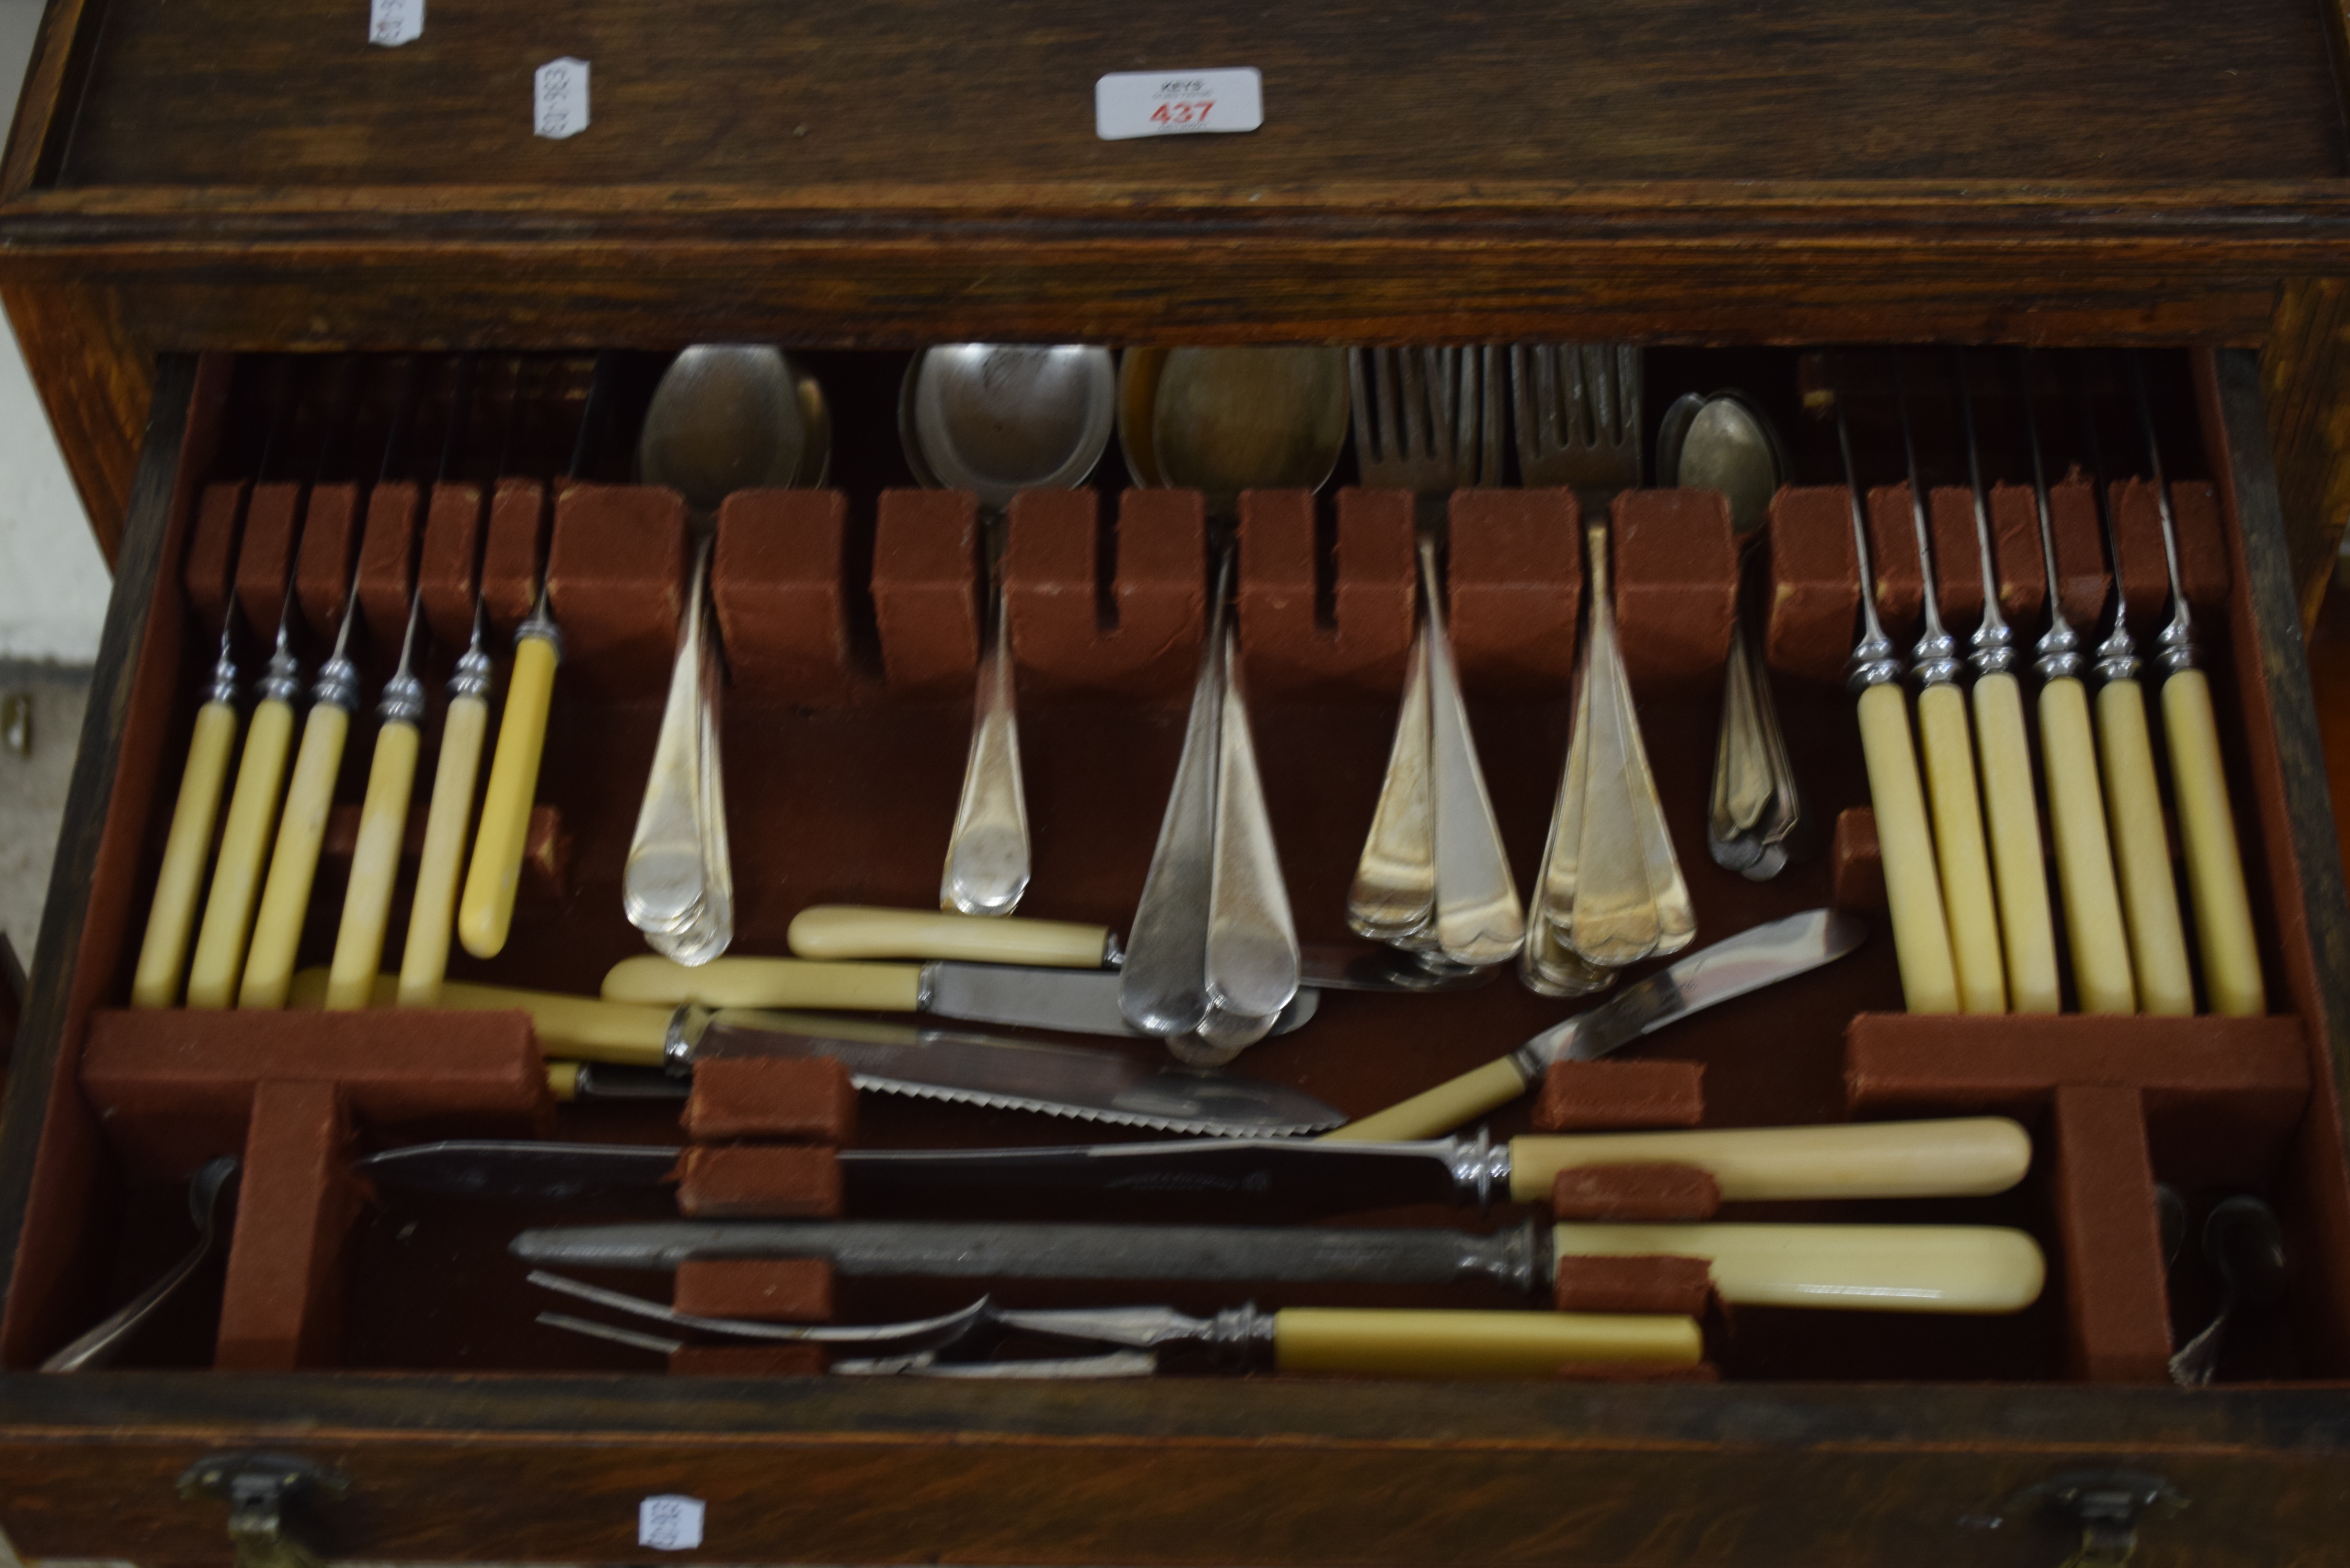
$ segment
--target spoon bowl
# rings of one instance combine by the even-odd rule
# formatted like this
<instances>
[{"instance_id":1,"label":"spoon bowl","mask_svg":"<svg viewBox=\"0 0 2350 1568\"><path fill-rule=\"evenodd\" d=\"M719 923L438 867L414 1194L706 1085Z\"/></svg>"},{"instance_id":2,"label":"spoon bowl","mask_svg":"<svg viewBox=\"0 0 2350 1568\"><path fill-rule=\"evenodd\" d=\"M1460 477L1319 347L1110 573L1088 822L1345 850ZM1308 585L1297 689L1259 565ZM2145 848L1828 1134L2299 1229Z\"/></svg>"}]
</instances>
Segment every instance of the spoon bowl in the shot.
<instances>
[{"instance_id":1,"label":"spoon bowl","mask_svg":"<svg viewBox=\"0 0 2350 1568\"><path fill-rule=\"evenodd\" d=\"M638 445L637 468L642 483L673 488L682 495L700 529L710 526L722 502L736 490L820 483L830 442L816 440L818 423L828 439L830 422L820 390L780 349L761 344L702 344L682 349L663 374L648 408ZM803 472L812 458L817 468L814 478Z\"/></svg>"},{"instance_id":2,"label":"spoon bowl","mask_svg":"<svg viewBox=\"0 0 2350 1568\"><path fill-rule=\"evenodd\" d=\"M899 418L903 448L918 479L928 487L969 490L985 510L999 514L1020 490L1069 488L1085 483L1106 448L1117 413L1117 377L1109 350L1095 347L961 344L932 347L913 357L901 387Z\"/></svg>"},{"instance_id":3,"label":"spoon bowl","mask_svg":"<svg viewBox=\"0 0 2350 1568\"><path fill-rule=\"evenodd\" d=\"M1243 490L1253 488L1319 488L1336 469L1348 431L1351 396L1343 348L1277 346L1174 349L1159 365L1149 424L1150 458L1163 484L1202 491L1211 516L1230 516Z\"/></svg>"}]
</instances>

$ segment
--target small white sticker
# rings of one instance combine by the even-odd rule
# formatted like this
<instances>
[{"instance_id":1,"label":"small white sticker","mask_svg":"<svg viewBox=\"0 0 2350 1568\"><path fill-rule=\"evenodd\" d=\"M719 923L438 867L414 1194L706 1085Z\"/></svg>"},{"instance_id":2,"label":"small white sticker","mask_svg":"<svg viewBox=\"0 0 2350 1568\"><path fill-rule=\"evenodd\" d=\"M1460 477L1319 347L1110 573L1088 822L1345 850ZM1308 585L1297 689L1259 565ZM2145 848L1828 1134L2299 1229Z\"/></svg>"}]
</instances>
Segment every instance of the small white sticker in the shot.
<instances>
[{"instance_id":1,"label":"small white sticker","mask_svg":"<svg viewBox=\"0 0 2350 1568\"><path fill-rule=\"evenodd\" d=\"M589 124L589 65L586 61L566 57L540 66L535 75L535 134L545 139L566 139L587 130Z\"/></svg>"},{"instance_id":2,"label":"small white sticker","mask_svg":"<svg viewBox=\"0 0 2350 1568\"><path fill-rule=\"evenodd\" d=\"M377 46L395 47L414 40L422 35L426 0L371 0L369 42Z\"/></svg>"},{"instance_id":3,"label":"small white sticker","mask_svg":"<svg viewBox=\"0 0 2350 1568\"><path fill-rule=\"evenodd\" d=\"M686 1551L698 1549L702 1542L705 1505L701 1500L682 1495L649 1496L640 1501L639 1545L660 1551Z\"/></svg>"},{"instance_id":4,"label":"small white sticker","mask_svg":"<svg viewBox=\"0 0 2350 1568\"><path fill-rule=\"evenodd\" d=\"M1121 140L1179 134L1249 132L1260 128L1263 120L1262 76L1254 67L1192 71L1112 73L1097 81L1097 133L1101 140Z\"/></svg>"}]
</instances>

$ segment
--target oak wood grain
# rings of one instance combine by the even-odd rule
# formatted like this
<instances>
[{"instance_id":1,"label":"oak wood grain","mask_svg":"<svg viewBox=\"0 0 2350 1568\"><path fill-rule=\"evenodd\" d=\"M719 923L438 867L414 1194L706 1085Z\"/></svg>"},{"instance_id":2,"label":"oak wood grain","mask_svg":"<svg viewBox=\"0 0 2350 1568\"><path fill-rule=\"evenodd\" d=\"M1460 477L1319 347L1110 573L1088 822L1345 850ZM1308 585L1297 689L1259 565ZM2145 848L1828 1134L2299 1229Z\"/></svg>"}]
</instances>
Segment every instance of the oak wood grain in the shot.
<instances>
[{"instance_id":1,"label":"oak wood grain","mask_svg":"<svg viewBox=\"0 0 2350 1568\"><path fill-rule=\"evenodd\" d=\"M345 1377L120 1375L77 1383L17 1376L0 1382L13 1420L1 1446L9 1538L26 1554L106 1553L152 1564L224 1560L219 1506L180 1503L171 1480L202 1453L258 1446L331 1463L351 1477L350 1495L315 1511L314 1541L331 1555L394 1560L631 1561L639 1499L681 1491L709 1503L704 1553L717 1561L1221 1563L1760 1564L1888 1562L1964 1568L2054 1562L2074 1544L2014 1501L2026 1488L2064 1470L2122 1466L2165 1475L2194 1506L2146 1530L2140 1559L2154 1565L2318 1564L2350 1515L2334 1478L2350 1453L2335 1401L2322 1391L1970 1389L1419 1386L1290 1379L991 1388L816 1379L400 1380L362 1388Z\"/></svg>"},{"instance_id":2,"label":"oak wood grain","mask_svg":"<svg viewBox=\"0 0 2350 1568\"><path fill-rule=\"evenodd\" d=\"M152 360L123 328L116 293L79 283L0 285L0 296L104 556L111 566L117 561L133 470L153 388Z\"/></svg>"},{"instance_id":3,"label":"oak wood grain","mask_svg":"<svg viewBox=\"0 0 2350 1568\"><path fill-rule=\"evenodd\" d=\"M2314 624L2334 569L2335 554L2350 514L2350 278L2323 277L2293 280L2282 287L2260 367L2290 546L2292 572L2304 628Z\"/></svg>"},{"instance_id":4,"label":"oak wood grain","mask_svg":"<svg viewBox=\"0 0 2350 1568\"><path fill-rule=\"evenodd\" d=\"M367 44L362 16L336 0L113 0L58 182L66 186L464 185L488 180L552 188L653 184L857 189L873 198L910 181L1146 190L1179 182L1314 185L1345 182L1864 178L2191 182L2339 177L2345 154L2323 5L2307 0L2078 0L2059 8L2022 0L1884 5L1877 0L1799 0L1772 6L1724 7L1706 0L1492 0L1471 10L1345 3L1302 8L1211 0L1173 9L1017 0L977 9L949 0L900 0L780 10L759 0L711 0L685 8L588 3L551 12L469 5L433 13L419 40L393 50ZM1263 74L1267 117L1254 133L1107 144L1094 136L1092 83L1103 72L1253 65ZM531 72L556 55L591 63L593 124L561 142L532 135Z\"/></svg>"}]
</instances>

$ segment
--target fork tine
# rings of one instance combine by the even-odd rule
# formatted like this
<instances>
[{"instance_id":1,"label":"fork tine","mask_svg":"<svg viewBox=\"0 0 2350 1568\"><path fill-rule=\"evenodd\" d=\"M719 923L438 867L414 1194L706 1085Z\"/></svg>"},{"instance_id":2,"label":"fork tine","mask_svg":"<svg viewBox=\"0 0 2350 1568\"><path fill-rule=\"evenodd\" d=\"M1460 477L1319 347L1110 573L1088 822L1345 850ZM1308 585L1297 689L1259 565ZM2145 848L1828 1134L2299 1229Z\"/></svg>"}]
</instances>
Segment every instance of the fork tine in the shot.
<instances>
[{"instance_id":1,"label":"fork tine","mask_svg":"<svg viewBox=\"0 0 2350 1568\"><path fill-rule=\"evenodd\" d=\"M1421 458L1430 450L1427 432L1429 402L1424 361L1420 353L1410 349L1393 349L1398 398L1400 408L1400 422L1396 426L1397 444L1399 455L1407 462Z\"/></svg>"},{"instance_id":2,"label":"fork tine","mask_svg":"<svg viewBox=\"0 0 2350 1568\"><path fill-rule=\"evenodd\" d=\"M1640 360L1638 349L1627 343L1616 347L1617 395L1616 443L1637 447L1639 435L1641 394Z\"/></svg>"},{"instance_id":3,"label":"fork tine","mask_svg":"<svg viewBox=\"0 0 2350 1568\"><path fill-rule=\"evenodd\" d=\"M1558 446L1560 408L1555 347L1549 345L1536 345L1528 349L1532 439L1527 452L1539 460L1547 460Z\"/></svg>"},{"instance_id":4,"label":"fork tine","mask_svg":"<svg viewBox=\"0 0 2350 1568\"><path fill-rule=\"evenodd\" d=\"M1368 362L1373 350L1357 348L1348 354L1348 369L1355 441L1359 465L1367 471L1380 460L1380 431L1370 400L1367 380ZM1366 472L1363 483L1369 483L1369 475Z\"/></svg>"},{"instance_id":5,"label":"fork tine","mask_svg":"<svg viewBox=\"0 0 2350 1568\"><path fill-rule=\"evenodd\" d=\"M1430 414L1428 455L1432 462L1442 462L1446 467L1457 470L1461 449L1456 426L1460 406L1459 364L1461 351L1457 347L1424 349L1424 375L1430 392Z\"/></svg>"},{"instance_id":6,"label":"fork tine","mask_svg":"<svg viewBox=\"0 0 2350 1568\"><path fill-rule=\"evenodd\" d=\"M1567 443L1584 448L1595 443L1601 419L1596 406L1605 397L1604 370L1598 358L1599 351L1586 344L1575 344L1570 349L1572 359L1567 384Z\"/></svg>"},{"instance_id":7,"label":"fork tine","mask_svg":"<svg viewBox=\"0 0 2350 1568\"><path fill-rule=\"evenodd\" d=\"M1471 345L1452 351L1453 373L1448 383L1453 389L1453 416L1451 436L1452 478L1456 488L1474 486L1480 483L1478 475L1480 406L1478 379L1478 348Z\"/></svg>"},{"instance_id":8,"label":"fork tine","mask_svg":"<svg viewBox=\"0 0 2350 1568\"><path fill-rule=\"evenodd\" d=\"M1503 444L1505 415L1499 350L1490 345L1475 349L1479 373L1480 400L1480 431L1479 472L1473 483L1484 486L1499 486L1503 482Z\"/></svg>"},{"instance_id":9,"label":"fork tine","mask_svg":"<svg viewBox=\"0 0 2350 1568\"><path fill-rule=\"evenodd\" d=\"M1539 460L1540 451L1535 425L1536 394L1530 381L1529 352L1526 345L1513 343L1508 349L1509 373L1513 395L1513 416L1514 441L1519 453L1522 480L1527 468Z\"/></svg>"}]
</instances>

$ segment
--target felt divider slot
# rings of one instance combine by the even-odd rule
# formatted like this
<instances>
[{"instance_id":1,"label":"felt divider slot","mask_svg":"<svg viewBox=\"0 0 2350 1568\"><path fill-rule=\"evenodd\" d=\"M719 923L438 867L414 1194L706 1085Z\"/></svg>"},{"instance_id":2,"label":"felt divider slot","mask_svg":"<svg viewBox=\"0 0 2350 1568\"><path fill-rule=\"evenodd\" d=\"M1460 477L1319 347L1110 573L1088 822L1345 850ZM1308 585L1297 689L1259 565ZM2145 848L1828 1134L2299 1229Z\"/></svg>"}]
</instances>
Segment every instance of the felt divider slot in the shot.
<instances>
[{"instance_id":1,"label":"felt divider slot","mask_svg":"<svg viewBox=\"0 0 2350 1568\"><path fill-rule=\"evenodd\" d=\"M422 544L419 554L418 576L426 627L440 646L463 649L470 640L478 587L478 568L485 509L485 493L480 485L453 481L434 484L424 510Z\"/></svg>"},{"instance_id":2,"label":"felt divider slot","mask_svg":"<svg viewBox=\"0 0 2350 1568\"><path fill-rule=\"evenodd\" d=\"M300 618L321 645L331 644L342 620L359 553L363 522L359 486L352 483L316 484L308 489L303 506L296 577L296 590Z\"/></svg>"},{"instance_id":3,"label":"felt divider slot","mask_svg":"<svg viewBox=\"0 0 2350 1568\"><path fill-rule=\"evenodd\" d=\"M980 539L976 499L969 493L894 489L882 492L879 502L871 587L879 632L885 680L896 694L941 695L968 690L976 667L980 630L978 595Z\"/></svg>"},{"instance_id":4,"label":"felt divider slot","mask_svg":"<svg viewBox=\"0 0 2350 1568\"><path fill-rule=\"evenodd\" d=\"M336 1359L344 1241L364 1196L347 1162L359 1129L396 1131L401 1137L534 1134L552 1125L544 1069L525 1012L437 1012L431 1030L418 1030L414 1012L102 1011L92 1015L81 1064L80 1088L118 1154L136 1167L179 1175L220 1154L239 1153L244 1161L214 1363L223 1368L278 1369L330 1365Z\"/></svg>"},{"instance_id":5,"label":"felt divider slot","mask_svg":"<svg viewBox=\"0 0 2350 1568\"><path fill-rule=\"evenodd\" d=\"M394 660L405 628L413 587L421 499L416 484L390 482L375 486L369 494L359 555L358 585L360 615L382 658Z\"/></svg>"},{"instance_id":6,"label":"felt divider slot","mask_svg":"<svg viewBox=\"0 0 2350 1568\"><path fill-rule=\"evenodd\" d=\"M1640 695L1705 692L1719 687L1729 648L1738 591L1738 557L1726 496L1711 489L1628 491L1615 499L1613 516L1614 601L1625 668Z\"/></svg>"},{"instance_id":7,"label":"felt divider slot","mask_svg":"<svg viewBox=\"0 0 2350 1568\"><path fill-rule=\"evenodd\" d=\"M1024 492L1009 506L1009 538L1003 567L1014 658L1022 681L1041 693L1075 692L1145 699L1177 699L1189 692L1205 628L1209 575L1206 519L1201 493L1186 490L1126 490L1118 499L1107 600L1103 593L1101 498L1092 490ZM1280 684L1284 645L1269 643L1262 659L1252 617L1251 582L1263 564L1263 525L1254 521L1280 493L1260 493L1243 496L1239 570L1242 631L1251 683ZM1297 493L1306 509L1308 551L1311 544L1311 496Z\"/></svg>"},{"instance_id":8,"label":"felt divider slot","mask_svg":"<svg viewBox=\"0 0 2350 1568\"><path fill-rule=\"evenodd\" d=\"M1472 692L1563 695L1572 689L1577 646L1585 552L1580 509L1571 490L1509 490L1457 491L1451 503L1447 555L1449 629L1463 682Z\"/></svg>"},{"instance_id":9,"label":"felt divider slot","mask_svg":"<svg viewBox=\"0 0 2350 1568\"><path fill-rule=\"evenodd\" d=\"M198 497L181 580L198 625L219 628L235 583L238 535L250 486L243 480L207 484Z\"/></svg>"},{"instance_id":10,"label":"felt divider slot","mask_svg":"<svg viewBox=\"0 0 2350 1568\"><path fill-rule=\"evenodd\" d=\"M1390 695L1400 690L1417 618L1417 571L1411 496L1407 493L1348 488L1337 493L1328 561L1323 558L1316 497L1303 490L1252 491L1241 496L1237 602L1240 632L1252 693L1272 697L1348 690Z\"/></svg>"},{"instance_id":11,"label":"felt divider slot","mask_svg":"<svg viewBox=\"0 0 2350 1568\"><path fill-rule=\"evenodd\" d=\"M497 480L491 492L484 527L488 531L482 548L479 594L490 628L503 644L532 610L540 582L543 524L548 488L536 480L508 477Z\"/></svg>"},{"instance_id":12,"label":"felt divider slot","mask_svg":"<svg viewBox=\"0 0 2350 1568\"><path fill-rule=\"evenodd\" d=\"M732 493L721 506L712 574L712 591L733 691L790 702L822 703L846 700L857 680L852 668L845 570L847 501L838 490L754 490Z\"/></svg>"},{"instance_id":13,"label":"felt divider slot","mask_svg":"<svg viewBox=\"0 0 2350 1568\"><path fill-rule=\"evenodd\" d=\"M1840 486L1783 490L1773 502L1770 522L1773 583L1765 655L1773 670L1807 679L1840 682L1858 631L1859 600L1846 492ZM2049 490L2063 610L2087 649L2109 607L2109 570L2093 492L2077 474ZM1896 483L1869 491L1869 540L1880 620L1904 655L1922 629L1922 584L1908 487ZM2031 642L2044 627L2045 590L2035 494L2028 485L1992 485L1990 502L2002 611L2013 627L2028 666ZM2144 655L2167 612L2168 585L2158 502L2150 483L2135 478L2110 486L2125 588ZM1940 613L1961 638L1981 621L1982 597L1970 489L1941 486L1929 492L1929 522ZM2208 482L2172 483L2183 582L2191 606L2220 615L2229 608L2231 571L2217 489Z\"/></svg>"},{"instance_id":14,"label":"felt divider slot","mask_svg":"<svg viewBox=\"0 0 2350 1568\"><path fill-rule=\"evenodd\" d=\"M547 564L547 589L551 608L563 637L565 680L577 680L590 694L640 698L666 691L672 664L690 561L686 509L682 496L664 487L576 483L559 492Z\"/></svg>"}]
</instances>

